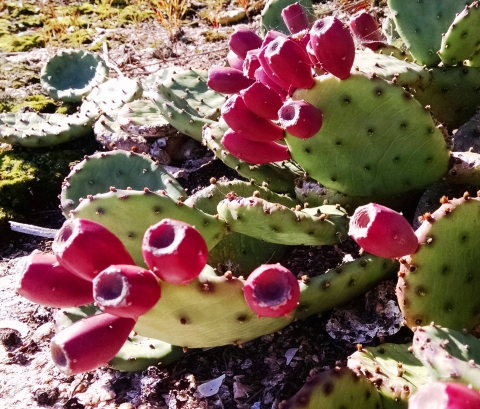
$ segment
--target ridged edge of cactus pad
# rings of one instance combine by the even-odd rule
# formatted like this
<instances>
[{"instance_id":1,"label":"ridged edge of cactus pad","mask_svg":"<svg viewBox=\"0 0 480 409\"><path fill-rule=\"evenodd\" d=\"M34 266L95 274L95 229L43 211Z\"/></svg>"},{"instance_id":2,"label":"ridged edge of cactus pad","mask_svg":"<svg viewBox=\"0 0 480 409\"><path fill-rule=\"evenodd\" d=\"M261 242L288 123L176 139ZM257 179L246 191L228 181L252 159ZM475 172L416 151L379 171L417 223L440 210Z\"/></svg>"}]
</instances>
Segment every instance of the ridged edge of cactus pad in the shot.
<instances>
[{"instance_id":1,"label":"ridged edge of cactus pad","mask_svg":"<svg viewBox=\"0 0 480 409\"><path fill-rule=\"evenodd\" d=\"M104 82L108 79L109 69L102 58L90 52L83 50L66 50L58 53L48 61L42 69L40 76L40 81L42 86L53 99L69 102L80 102L83 96L87 95L95 86Z\"/></svg>"}]
</instances>

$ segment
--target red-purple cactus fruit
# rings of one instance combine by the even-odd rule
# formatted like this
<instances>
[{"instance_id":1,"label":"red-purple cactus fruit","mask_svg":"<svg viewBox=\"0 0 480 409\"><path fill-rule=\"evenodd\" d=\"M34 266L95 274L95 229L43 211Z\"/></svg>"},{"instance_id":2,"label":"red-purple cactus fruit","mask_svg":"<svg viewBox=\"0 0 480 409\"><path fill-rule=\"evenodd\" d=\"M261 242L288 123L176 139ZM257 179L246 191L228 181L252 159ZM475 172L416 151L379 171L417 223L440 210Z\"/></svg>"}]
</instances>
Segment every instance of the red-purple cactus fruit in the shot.
<instances>
[{"instance_id":1,"label":"red-purple cactus fruit","mask_svg":"<svg viewBox=\"0 0 480 409\"><path fill-rule=\"evenodd\" d=\"M131 318L126 318L114 316L106 313L102 313L88 317L76 322L53 337L51 343L51 352L53 360L60 370L67 375L72 375L93 370L108 363L118 352L121 349L135 325L136 320Z\"/></svg>"},{"instance_id":2,"label":"red-purple cactus fruit","mask_svg":"<svg viewBox=\"0 0 480 409\"><path fill-rule=\"evenodd\" d=\"M68 307L75 307L92 303L93 297L92 282L79 277L58 264L56 256L48 254L35 254L33 253L24 259L17 289L18 294L35 303L45 306L61 308Z\"/></svg>"},{"instance_id":3,"label":"red-purple cactus fruit","mask_svg":"<svg viewBox=\"0 0 480 409\"><path fill-rule=\"evenodd\" d=\"M230 128L239 133L241 133L244 138L261 142L274 141L284 138L284 132L282 128L270 121L260 117L249 110L241 96L237 94L230 97L223 106L221 110L222 116L223 118Z\"/></svg>"},{"instance_id":4,"label":"red-purple cactus fruit","mask_svg":"<svg viewBox=\"0 0 480 409\"><path fill-rule=\"evenodd\" d=\"M408 409L480 409L480 393L477 391L463 384L442 382L433 382L421 386L416 393L411 396L408 401Z\"/></svg>"},{"instance_id":5,"label":"red-purple cactus fruit","mask_svg":"<svg viewBox=\"0 0 480 409\"><path fill-rule=\"evenodd\" d=\"M314 106L302 100L289 100L282 106L278 112L280 126L295 137L306 139L311 137L319 131L322 125L323 116L322 112Z\"/></svg>"},{"instance_id":6,"label":"red-purple cactus fruit","mask_svg":"<svg viewBox=\"0 0 480 409\"><path fill-rule=\"evenodd\" d=\"M144 259L148 267L163 281L173 284L187 284L197 277L205 267L208 257L208 249L205 241L201 234L192 226L181 221L167 218L150 227L145 233L142 244L142 251Z\"/></svg>"},{"instance_id":7,"label":"red-purple cactus fruit","mask_svg":"<svg viewBox=\"0 0 480 409\"><path fill-rule=\"evenodd\" d=\"M208 71L208 76L207 85L213 90L222 93L229 94L233 94L237 93L253 84L255 81L243 75L243 71L231 67L213 66Z\"/></svg>"},{"instance_id":8,"label":"red-purple cactus fruit","mask_svg":"<svg viewBox=\"0 0 480 409\"><path fill-rule=\"evenodd\" d=\"M260 66L260 62L258 58L258 55L260 51L260 49L254 49L256 50L251 50L247 52L247 55L244 61L243 68L243 72L246 77L253 79L255 79L255 72Z\"/></svg>"},{"instance_id":9,"label":"red-purple cactus fruit","mask_svg":"<svg viewBox=\"0 0 480 409\"><path fill-rule=\"evenodd\" d=\"M350 28L355 37L359 40L362 45L374 51L377 50L380 45L386 42L386 38L379 29L379 25L376 19L372 15L365 11L361 11L352 16L350 20Z\"/></svg>"},{"instance_id":10,"label":"red-purple cactus fruit","mask_svg":"<svg viewBox=\"0 0 480 409\"><path fill-rule=\"evenodd\" d=\"M255 72L255 78L260 82L277 92L277 93L280 97L282 101L285 101L288 95L286 91L284 90L266 74L262 67L259 67Z\"/></svg>"},{"instance_id":11,"label":"red-purple cactus fruit","mask_svg":"<svg viewBox=\"0 0 480 409\"><path fill-rule=\"evenodd\" d=\"M234 32L230 37L229 42L229 46L232 51L238 56L243 59L245 59L247 52L254 49L261 47L262 43L262 39L256 34L252 31L245 27L241 26L236 28Z\"/></svg>"},{"instance_id":12,"label":"red-purple cactus fruit","mask_svg":"<svg viewBox=\"0 0 480 409\"><path fill-rule=\"evenodd\" d=\"M329 16L316 21L310 31L310 44L319 62L326 71L341 79L345 79L349 77L355 56L355 46L354 41L349 29L339 20L335 17Z\"/></svg>"},{"instance_id":13,"label":"red-purple cactus fruit","mask_svg":"<svg viewBox=\"0 0 480 409\"><path fill-rule=\"evenodd\" d=\"M257 81L249 87L241 91L240 94L248 109L258 116L270 120L278 120L278 112L283 103L281 98L277 92L261 82Z\"/></svg>"},{"instance_id":14,"label":"red-purple cactus fruit","mask_svg":"<svg viewBox=\"0 0 480 409\"><path fill-rule=\"evenodd\" d=\"M314 80L312 72L312 64L309 57L304 48L289 38L278 37L267 46L264 54L269 66L276 77L289 84L288 91L291 92L297 88L310 89L314 84Z\"/></svg>"},{"instance_id":15,"label":"red-purple cactus fruit","mask_svg":"<svg viewBox=\"0 0 480 409\"><path fill-rule=\"evenodd\" d=\"M52 244L52 249L60 265L78 276L87 280L92 280L101 271L113 264L126 264L135 265L134 261L119 238L102 225L93 221L85 219L71 219L66 221L58 232Z\"/></svg>"},{"instance_id":16,"label":"red-purple cactus fruit","mask_svg":"<svg viewBox=\"0 0 480 409\"><path fill-rule=\"evenodd\" d=\"M253 164L263 164L275 162L279 162L291 159L291 155L286 146L275 142L259 142L246 139L241 133L228 129L225 133L222 139L222 143L228 151L238 158L246 162Z\"/></svg>"},{"instance_id":17,"label":"red-purple cactus fruit","mask_svg":"<svg viewBox=\"0 0 480 409\"><path fill-rule=\"evenodd\" d=\"M266 59L265 55L266 47L262 47L258 55L258 58L263 69L266 75L283 90L288 91L292 88L290 82L284 80L274 73L270 65L270 62ZM282 36L278 38L283 38Z\"/></svg>"},{"instance_id":18,"label":"red-purple cactus fruit","mask_svg":"<svg viewBox=\"0 0 480 409\"><path fill-rule=\"evenodd\" d=\"M363 249L372 254L380 257L389 258L397 258L414 253L418 247L418 240L412 228L406 219L399 213L387 207L373 203L358 207L351 218L349 228L349 234Z\"/></svg>"},{"instance_id":19,"label":"red-purple cactus fruit","mask_svg":"<svg viewBox=\"0 0 480 409\"><path fill-rule=\"evenodd\" d=\"M287 37L284 33L274 30L269 30L266 34L262 42L261 47L262 48L263 48L278 37L282 37L286 38Z\"/></svg>"},{"instance_id":20,"label":"red-purple cactus fruit","mask_svg":"<svg viewBox=\"0 0 480 409\"><path fill-rule=\"evenodd\" d=\"M161 292L161 288L157 278L153 272L137 266L125 265L112 265L100 273L93 281L93 293L96 304L105 312L117 316L131 318L136 318L150 310L160 299Z\"/></svg>"},{"instance_id":21,"label":"red-purple cactus fruit","mask_svg":"<svg viewBox=\"0 0 480 409\"><path fill-rule=\"evenodd\" d=\"M310 22L308 16L302 6L297 2L286 7L282 10L281 14L282 18L286 25L289 31L293 34L295 34L303 30L310 28Z\"/></svg>"},{"instance_id":22,"label":"red-purple cactus fruit","mask_svg":"<svg viewBox=\"0 0 480 409\"><path fill-rule=\"evenodd\" d=\"M231 50L230 50L227 55L226 59L230 67L240 70L243 70L244 59L243 59L239 57Z\"/></svg>"},{"instance_id":23,"label":"red-purple cactus fruit","mask_svg":"<svg viewBox=\"0 0 480 409\"><path fill-rule=\"evenodd\" d=\"M279 264L265 264L254 270L248 277L244 286L244 296L247 303L252 310L260 317L278 317L288 315L297 306L300 294L300 287L298 281L291 271Z\"/></svg>"}]
</instances>

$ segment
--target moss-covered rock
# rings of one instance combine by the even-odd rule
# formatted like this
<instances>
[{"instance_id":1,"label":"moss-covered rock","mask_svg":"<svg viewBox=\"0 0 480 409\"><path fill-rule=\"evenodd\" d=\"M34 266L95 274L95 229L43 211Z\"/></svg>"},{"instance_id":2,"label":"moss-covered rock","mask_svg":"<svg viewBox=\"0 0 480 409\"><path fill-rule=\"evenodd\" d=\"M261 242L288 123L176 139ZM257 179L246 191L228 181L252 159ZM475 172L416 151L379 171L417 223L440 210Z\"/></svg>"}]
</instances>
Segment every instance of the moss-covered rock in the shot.
<instances>
[{"instance_id":1,"label":"moss-covered rock","mask_svg":"<svg viewBox=\"0 0 480 409\"><path fill-rule=\"evenodd\" d=\"M57 105L56 101L49 97L42 95L31 95L26 98L25 101L15 105L11 108L11 112L16 112L20 111L23 107L29 107L33 109L38 112L47 113L53 113L57 110Z\"/></svg>"}]
</instances>

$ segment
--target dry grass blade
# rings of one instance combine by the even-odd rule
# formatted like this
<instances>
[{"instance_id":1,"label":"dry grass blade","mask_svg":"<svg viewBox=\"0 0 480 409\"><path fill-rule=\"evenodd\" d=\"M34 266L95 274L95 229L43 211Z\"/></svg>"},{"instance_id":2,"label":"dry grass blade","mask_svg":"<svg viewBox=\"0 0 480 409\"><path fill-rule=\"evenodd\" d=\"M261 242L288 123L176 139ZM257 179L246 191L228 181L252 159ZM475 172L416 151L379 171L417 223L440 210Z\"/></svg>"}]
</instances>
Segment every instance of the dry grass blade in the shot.
<instances>
[{"instance_id":1,"label":"dry grass blade","mask_svg":"<svg viewBox=\"0 0 480 409\"><path fill-rule=\"evenodd\" d=\"M150 0L150 6L157 20L167 31L173 44L178 32L179 32L183 17L188 10L188 5L186 0Z\"/></svg>"}]
</instances>

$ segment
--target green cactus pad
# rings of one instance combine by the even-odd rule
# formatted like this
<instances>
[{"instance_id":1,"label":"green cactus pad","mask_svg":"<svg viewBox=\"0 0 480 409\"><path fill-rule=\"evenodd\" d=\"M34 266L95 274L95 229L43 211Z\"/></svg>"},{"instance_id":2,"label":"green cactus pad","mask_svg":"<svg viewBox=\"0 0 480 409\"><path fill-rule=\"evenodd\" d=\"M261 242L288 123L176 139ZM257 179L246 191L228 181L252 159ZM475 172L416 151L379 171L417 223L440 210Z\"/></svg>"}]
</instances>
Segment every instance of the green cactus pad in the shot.
<instances>
[{"instance_id":1,"label":"green cactus pad","mask_svg":"<svg viewBox=\"0 0 480 409\"><path fill-rule=\"evenodd\" d=\"M209 252L208 264L212 266L222 273L228 270L237 276L247 276L256 268L262 264L267 263L271 264L276 262L289 251L289 247L284 245L271 243L239 233L230 233ZM191 196L184 203L188 205L194 205L198 209L212 215L217 214L217 204L231 192L241 196L251 196L256 195L267 200L287 206L293 207L299 203L288 196L277 194L264 187L258 186L250 182L236 180L225 182L217 182L205 188Z\"/></svg>"},{"instance_id":2,"label":"green cactus pad","mask_svg":"<svg viewBox=\"0 0 480 409\"><path fill-rule=\"evenodd\" d=\"M113 359L109 363L110 367L117 370L129 372L136 372L145 370L150 366L155 366L159 365L166 366L182 357L184 354L182 348L174 346L162 341L137 335L132 335L127 340L123 346ZM55 316L55 331L58 333L71 325L75 322L92 315L99 313L100 309L91 304L83 307L63 309L58 311Z\"/></svg>"},{"instance_id":3,"label":"green cactus pad","mask_svg":"<svg viewBox=\"0 0 480 409\"><path fill-rule=\"evenodd\" d=\"M272 203L256 197L243 198L238 197L225 199L218 204L217 209L219 215L226 220L231 230L240 233L275 243L291 245L314 245L337 244L347 237L348 222L345 211L338 207L327 205L316 208L308 208L297 211L276 203Z\"/></svg>"},{"instance_id":4,"label":"green cactus pad","mask_svg":"<svg viewBox=\"0 0 480 409\"><path fill-rule=\"evenodd\" d=\"M85 157L83 161L74 166L65 180L60 197L63 213L68 217L69 212L78 206L82 198L100 193L108 192L111 188L141 190L147 188L152 191L163 191L174 200L185 200L187 194L173 176L166 172L164 168L154 162L147 156L120 150L116 151L104 152Z\"/></svg>"},{"instance_id":5,"label":"green cactus pad","mask_svg":"<svg viewBox=\"0 0 480 409\"><path fill-rule=\"evenodd\" d=\"M365 375L368 379L376 385L381 396L384 409L407 409L409 397L416 392L420 386L432 381L427 370L411 351L411 344L396 344L386 343L376 347L362 347L348 358L347 366L353 371L359 374Z\"/></svg>"},{"instance_id":6,"label":"green cactus pad","mask_svg":"<svg viewBox=\"0 0 480 409\"><path fill-rule=\"evenodd\" d=\"M402 61L413 62L413 57L407 52L393 45L387 44L381 44L374 52L378 54L384 54L382 55L392 56Z\"/></svg>"},{"instance_id":7,"label":"green cactus pad","mask_svg":"<svg viewBox=\"0 0 480 409\"><path fill-rule=\"evenodd\" d=\"M108 79L109 70L102 58L90 52L82 50L68 50L60 52L49 60L42 70L40 76L40 81L42 86L52 98L67 102L79 102L96 86L104 82Z\"/></svg>"},{"instance_id":8,"label":"green cactus pad","mask_svg":"<svg viewBox=\"0 0 480 409\"><path fill-rule=\"evenodd\" d=\"M404 40L412 56L417 59L419 64L430 66L436 65L440 62L440 58L437 53L441 46L442 34L446 33L456 14L461 12L465 5L465 2L454 0L388 0L388 5L393 14L394 21L398 32Z\"/></svg>"},{"instance_id":9,"label":"green cactus pad","mask_svg":"<svg viewBox=\"0 0 480 409\"><path fill-rule=\"evenodd\" d=\"M121 107L126 103L140 98L142 96L143 90L139 81L124 77L111 79L106 82L94 87L85 99L80 108L80 112L88 116L95 118L104 113L109 114Z\"/></svg>"},{"instance_id":10,"label":"green cactus pad","mask_svg":"<svg viewBox=\"0 0 480 409\"><path fill-rule=\"evenodd\" d=\"M115 190L106 193L90 196L83 200L77 208L69 213L76 218L83 218L95 221L103 225L119 237L138 266L146 266L142 256L141 245L144 233L151 226L166 218L171 218L183 221L194 226L203 235L209 249L213 248L227 233L224 221L192 207L186 205L179 201L175 201L165 194L147 191Z\"/></svg>"},{"instance_id":11,"label":"green cactus pad","mask_svg":"<svg viewBox=\"0 0 480 409\"><path fill-rule=\"evenodd\" d=\"M82 137L84 137L92 133L93 120L87 116L82 114L67 115L55 113L56 114L48 114L27 112L25 113L4 113L0 114L0 142L31 148L52 146L60 144Z\"/></svg>"},{"instance_id":12,"label":"green cactus pad","mask_svg":"<svg viewBox=\"0 0 480 409\"><path fill-rule=\"evenodd\" d=\"M122 108L119 109L117 119L120 125L125 132L136 135L147 137L154 137L163 136L165 132L165 128L169 128L169 123L161 113L156 105L151 100L136 100L125 104Z\"/></svg>"},{"instance_id":13,"label":"green cactus pad","mask_svg":"<svg viewBox=\"0 0 480 409\"><path fill-rule=\"evenodd\" d=\"M134 330L141 335L162 340L171 344L189 348L210 347L232 344L241 344L257 337L280 330L292 321L294 317L269 318L265 317L259 318L246 304L243 294L244 280L234 278L218 277L211 267L207 265L199 277L187 285L175 285L162 282L162 296L156 305L147 313L139 317Z\"/></svg>"},{"instance_id":14,"label":"green cactus pad","mask_svg":"<svg viewBox=\"0 0 480 409\"><path fill-rule=\"evenodd\" d=\"M295 318L303 319L313 314L321 313L344 304L356 297L365 293L377 285L382 281L393 278L398 268L398 262L378 257L368 254L356 260L343 264L320 275L309 279L301 284L301 293L298 307L295 312Z\"/></svg>"},{"instance_id":15,"label":"green cactus pad","mask_svg":"<svg viewBox=\"0 0 480 409\"><path fill-rule=\"evenodd\" d=\"M441 47L439 52L439 56L446 65L456 65L471 57L479 49L480 41L480 10L478 0L466 6L455 18L446 33L442 36Z\"/></svg>"},{"instance_id":16,"label":"green cactus pad","mask_svg":"<svg viewBox=\"0 0 480 409\"><path fill-rule=\"evenodd\" d=\"M323 125L319 132L311 138L304 140L292 136L287 133L286 140L294 160L298 162L306 172L324 186L352 196L367 196L397 194L428 185L438 179L448 170L449 153L442 134L436 127L429 113L406 91L379 78L368 78L360 74L352 74L347 80L341 80L331 75L325 75L316 80L314 87L308 90L296 90L293 99L305 100L323 111Z\"/></svg>"},{"instance_id":17,"label":"green cactus pad","mask_svg":"<svg viewBox=\"0 0 480 409\"><path fill-rule=\"evenodd\" d=\"M376 53L368 49L364 50L356 50L354 65L354 69L363 73L369 75L374 73L380 77L388 81L392 81L400 86L413 88L422 87L428 87L431 80L431 74L426 68L412 62L406 61L395 56L384 54Z\"/></svg>"},{"instance_id":18,"label":"green cactus pad","mask_svg":"<svg viewBox=\"0 0 480 409\"><path fill-rule=\"evenodd\" d=\"M480 323L480 275L477 267L480 262L480 237L478 233L480 226L480 198L467 198L465 199L454 199L445 203L426 220L422 224L416 232L420 245L416 253L404 258L400 269L397 290L399 304L408 326L412 327L425 325L434 322L446 327L459 330L466 328L470 330Z\"/></svg>"},{"instance_id":19,"label":"green cactus pad","mask_svg":"<svg viewBox=\"0 0 480 409\"><path fill-rule=\"evenodd\" d=\"M203 140L207 147L213 151L216 156L229 167L236 170L240 175L252 181L258 185L265 185L271 190L278 193L283 193L294 194L294 181L297 176L285 163L278 164L256 165L252 165L237 158L228 152L221 142L223 135L227 128L220 123L214 123L203 128Z\"/></svg>"},{"instance_id":20,"label":"green cactus pad","mask_svg":"<svg viewBox=\"0 0 480 409\"><path fill-rule=\"evenodd\" d=\"M463 63L466 65L472 67L480 67L480 50L479 50L470 57L470 58Z\"/></svg>"},{"instance_id":21,"label":"green cactus pad","mask_svg":"<svg viewBox=\"0 0 480 409\"><path fill-rule=\"evenodd\" d=\"M480 68L463 66L457 66L453 67L435 67L430 70L432 74L432 81L428 88L419 88L415 90L415 97L421 104L425 106L429 105L432 114L436 119L444 124L449 130L453 130L464 124L467 121L476 113L476 108L480 103Z\"/></svg>"},{"instance_id":22,"label":"green cactus pad","mask_svg":"<svg viewBox=\"0 0 480 409\"><path fill-rule=\"evenodd\" d=\"M212 90L207 86L208 73L206 70L196 69L182 69L173 72L165 79L162 78L159 83L149 84L150 89L154 93L161 93L168 101L176 97L184 101L196 111L196 115L207 119L216 120L220 117L220 110L226 99L225 95ZM159 85L162 85L159 90Z\"/></svg>"},{"instance_id":23,"label":"green cactus pad","mask_svg":"<svg viewBox=\"0 0 480 409\"><path fill-rule=\"evenodd\" d=\"M273 30L281 32L290 36L290 33L281 15L283 9L297 2L314 18L313 5L311 0L268 0L261 14L261 25L262 37L270 30Z\"/></svg>"},{"instance_id":24,"label":"green cactus pad","mask_svg":"<svg viewBox=\"0 0 480 409\"><path fill-rule=\"evenodd\" d=\"M349 369L338 367L308 378L305 384L298 393L288 400L280 403L279 409L308 409L331 408L368 409L383 409L380 396L374 385L364 376L358 375Z\"/></svg>"},{"instance_id":25,"label":"green cactus pad","mask_svg":"<svg viewBox=\"0 0 480 409\"><path fill-rule=\"evenodd\" d=\"M417 358L422 362L432 379L447 382L454 382L469 385L480 391L480 341L472 335L446 328L433 325L414 328L413 351Z\"/></svg>"}]
</instances>

